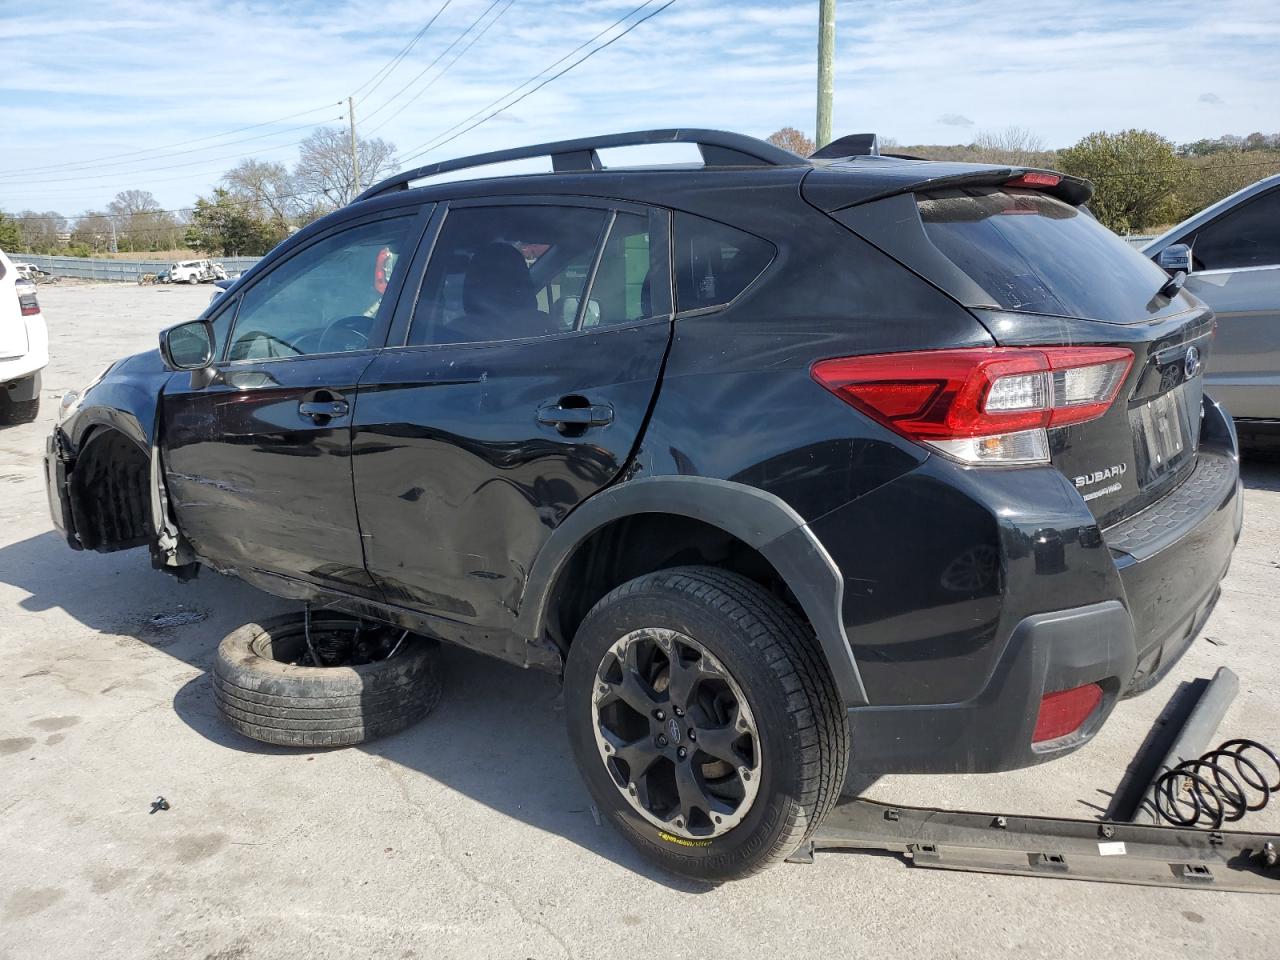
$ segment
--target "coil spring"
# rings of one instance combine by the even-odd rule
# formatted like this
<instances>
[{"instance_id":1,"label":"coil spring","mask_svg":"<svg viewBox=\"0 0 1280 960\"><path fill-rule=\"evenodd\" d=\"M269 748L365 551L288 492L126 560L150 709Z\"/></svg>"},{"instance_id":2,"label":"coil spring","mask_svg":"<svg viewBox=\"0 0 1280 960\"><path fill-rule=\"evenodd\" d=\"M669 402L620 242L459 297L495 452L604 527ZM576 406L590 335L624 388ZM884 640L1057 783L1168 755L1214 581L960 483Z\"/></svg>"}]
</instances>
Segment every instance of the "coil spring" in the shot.
<instances>
[{"instance_id":1,"label":"coil spring","mask_svg":"<svg viewBox=\"0 0 1280 960\"><path fill-rule=\"evenodd\" d=\"M1272 750L1254 740L1233 738L1198 758L1182 762L1159 777L1154 784L1154 807L1161 818L1174 825L1188 827L1203 826L1217 830L1225 823L1240 821L1247 812L1263 810L1273 793L1280 793L1280 760ZM1274 782L1262 772L1267 760L1278 772ZM1245 755L1254 752L1256 760Z\"/></svg>"}]
</instances>

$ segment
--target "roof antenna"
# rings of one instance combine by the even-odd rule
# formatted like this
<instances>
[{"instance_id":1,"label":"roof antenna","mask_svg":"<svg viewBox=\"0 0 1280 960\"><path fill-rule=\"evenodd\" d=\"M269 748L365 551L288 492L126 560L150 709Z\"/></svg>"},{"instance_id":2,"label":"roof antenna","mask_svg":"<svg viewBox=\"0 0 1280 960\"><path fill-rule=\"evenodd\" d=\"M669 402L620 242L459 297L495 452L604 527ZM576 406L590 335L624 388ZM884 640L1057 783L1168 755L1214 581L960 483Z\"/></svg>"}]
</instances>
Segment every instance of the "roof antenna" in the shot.
<instances>
[{"instance_id":1,"label":"roof antenna","mask_svg":"<svg viewBox=\"0 0 1280 960\"><path fill-rule=\"evenodd\" d=\"M873 133L850 134L835 140L811 154L809 159L837 159L861 156L880 156L877 134Z\"/></svg>"}]
</instances>

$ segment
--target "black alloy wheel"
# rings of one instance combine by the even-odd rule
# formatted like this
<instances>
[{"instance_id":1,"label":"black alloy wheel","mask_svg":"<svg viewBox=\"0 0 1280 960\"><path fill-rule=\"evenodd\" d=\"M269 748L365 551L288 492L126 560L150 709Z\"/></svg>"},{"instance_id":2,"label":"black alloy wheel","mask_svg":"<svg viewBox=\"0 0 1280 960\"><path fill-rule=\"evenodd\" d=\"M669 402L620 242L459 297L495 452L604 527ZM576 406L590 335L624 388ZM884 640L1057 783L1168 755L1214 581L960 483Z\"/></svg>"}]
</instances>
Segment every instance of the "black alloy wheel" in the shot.
<instances>
[{"instance_id":1,"label":"black alloy wheel","mask_svg":"<svg viewBox=\"0 0 1280 960\"><path fill-rule=\"evenodd\" d=\"M786 859L816 828L840 794L848 758L848 720L812 631L791 607L758 584L727 570L698 566L663 570L630 580L600 599L579 627L568 652L564 683L566 723L575 758L597 808L645 856L672 872L707 882L746 876Z\"/></svg>"}]
</instances>

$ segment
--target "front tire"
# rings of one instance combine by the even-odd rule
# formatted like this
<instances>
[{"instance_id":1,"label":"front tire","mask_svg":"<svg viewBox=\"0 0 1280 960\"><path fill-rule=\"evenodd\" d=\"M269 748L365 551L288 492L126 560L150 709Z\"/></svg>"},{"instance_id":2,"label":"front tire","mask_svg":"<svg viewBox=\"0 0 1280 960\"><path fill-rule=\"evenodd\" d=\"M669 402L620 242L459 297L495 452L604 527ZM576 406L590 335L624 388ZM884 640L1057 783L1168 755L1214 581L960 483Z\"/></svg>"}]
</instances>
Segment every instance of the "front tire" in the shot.
<instances>
[{"instance_id":1,"label":"front tire","mask_svg":"<svg viewBox=\"0 0 1280 960\"><path fill-rule=\"evenodd\" d=\"M564 680L566 721L576 760L598 808L648 858L672 872L705 882L744 877L782 861L813 833L839 795L848 759L848 723L828 668L807 625L793 611L754 582L716 567L683 567L646 574L615 589L594 607L578 630L568 655Z\"/></svg>"}]
</instances>

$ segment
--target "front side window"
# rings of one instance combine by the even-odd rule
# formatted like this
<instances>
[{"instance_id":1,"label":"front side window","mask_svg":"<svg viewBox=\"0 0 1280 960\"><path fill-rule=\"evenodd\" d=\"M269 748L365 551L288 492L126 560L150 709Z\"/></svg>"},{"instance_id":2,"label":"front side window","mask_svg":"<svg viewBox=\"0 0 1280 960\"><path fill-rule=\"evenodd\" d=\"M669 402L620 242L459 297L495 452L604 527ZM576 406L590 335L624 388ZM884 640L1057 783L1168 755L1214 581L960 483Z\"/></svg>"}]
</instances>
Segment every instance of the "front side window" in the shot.
<instances>
[{"instance_id":1,"label":"front side window","mask_svg":"<svg viewBox=\"0 0 1280 960\"><path fill-rule=\"evenodd\" d=\"M1213 270L1275 265L1280 263L1280 188L1242 204L1214 221L1188 240L1192 247L1193 264L1196 269Z\"/></svg>"},{"instance_id":2,"label":"front side window","mask_svg":"<svg viewBox=\"0 0 1280 960\"><path fill-rule=\"evenodd\" d=\"M682 312L721 306L733 300L762 273L772 260L777 250L767 241L729 226L685 213L676 213L674 220L674 262L678 310Z\"/></svg>"},{"instance_id":3,"label":"front side window","mask_svg":"<svg viewBox=\"0 0 1280 960\"><path fill-rule=\"evenodd\" d=\"M229 361L269 359L354 351L382 345L370 342L389 278L412 235L413 217L405 216L368 223L348 229L317 242L275 267L243 294L227 356Z\"/></svg>"},{"instance_id":4,"label":"front side window","mask_svg":"<svg viewBox=\"0 0 1280 960\"><path fill-rule=\"evenodd\" d=\"M605 210L544 205L463 207L449 211L426 271L409 336L410 345L504 341L566 333L575 329L584 292L607 219Z\"/></svg>"}]
</instances>

